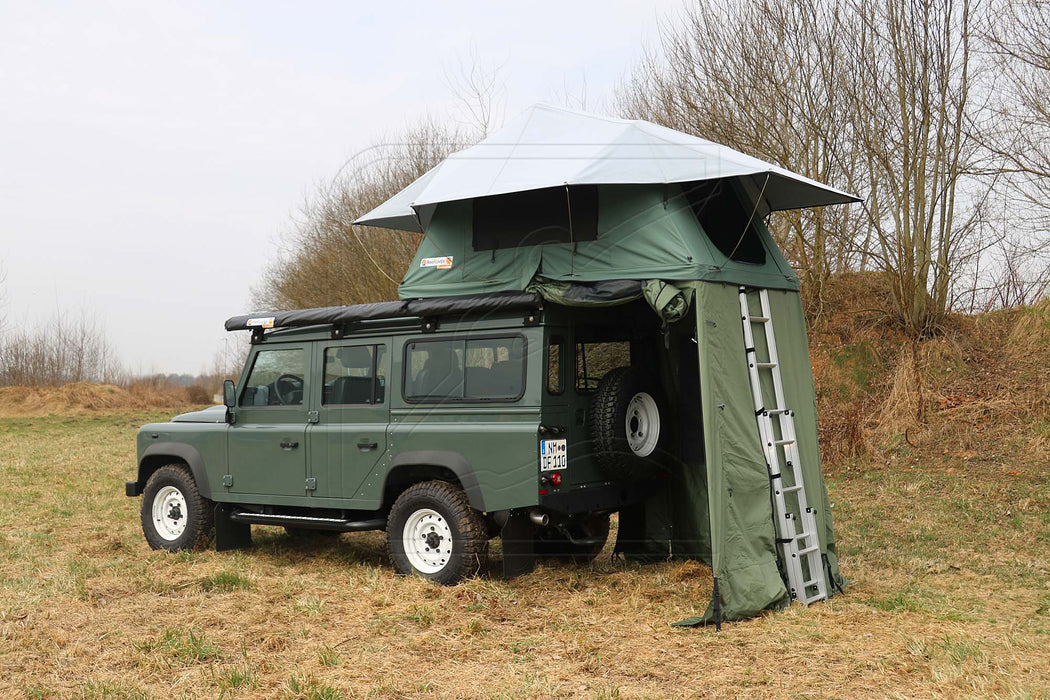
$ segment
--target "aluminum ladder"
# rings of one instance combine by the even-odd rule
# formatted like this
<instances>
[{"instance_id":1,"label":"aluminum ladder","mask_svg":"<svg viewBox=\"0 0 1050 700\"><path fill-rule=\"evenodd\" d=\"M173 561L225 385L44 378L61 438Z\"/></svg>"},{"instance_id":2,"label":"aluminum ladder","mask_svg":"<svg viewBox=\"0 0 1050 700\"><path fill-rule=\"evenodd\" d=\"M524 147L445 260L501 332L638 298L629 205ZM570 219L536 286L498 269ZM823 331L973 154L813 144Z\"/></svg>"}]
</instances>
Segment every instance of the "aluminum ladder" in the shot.
<instances>
[{"instance_id":1,"label":"aluminum ladder","mask_svg":"<svg viewBox=\"0 0 1050 700\"><path fill-rule=\"evenodd\" d=\"M757 289L761 315L751 315L747 288L739 287L739 299L747 361L756 417L770 478L777 523L777 542L781 549L786 570L790 597L806 605L828 598L815 512L807 503L794 423L794 412L785 405L783 387L767 289ZM754 328L757 324L763 328L768 360L763 362L757 356ZM767 405L762 387L762 372L769 372L772 380L773 407ZM788 484L785 476L791 476Z\"/></svg>"}]
</instances>

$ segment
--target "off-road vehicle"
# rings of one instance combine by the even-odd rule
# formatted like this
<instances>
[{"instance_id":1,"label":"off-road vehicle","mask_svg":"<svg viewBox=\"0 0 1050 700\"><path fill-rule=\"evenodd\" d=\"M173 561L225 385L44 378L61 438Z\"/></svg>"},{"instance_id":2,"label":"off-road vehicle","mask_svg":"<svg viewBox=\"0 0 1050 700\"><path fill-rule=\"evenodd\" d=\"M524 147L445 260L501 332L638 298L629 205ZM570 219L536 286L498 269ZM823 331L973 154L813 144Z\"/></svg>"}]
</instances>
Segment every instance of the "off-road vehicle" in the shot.
<instances>
[{"instance_id":1,"label":"off-road vehicle","mask_svg":"<svg viewBox=\"0 0 1050 700\"><path fill-rule=\"evenodd\" d=\"M240 381L224 383L224 404L142 427L138 435L138 474L126 484L127 496L142 496L141 519L146 539L153 549L179 550L214 543L221 550L250 545L250 525L284 526L291 535L387 529L389 554L398 573L417 573L446 584L477 572L485 561L489 539L501 534L505 572L512 575L530 569L536 554L587 562L599 553L608 539L610 514L643 498L665 473L665 446L674 431L665 406L655 351L662 346L659 320L643 300L611 308L582 310L544 303L538 294L516 292L413 300L231 318L226 329L252 331L252 343Z\"/></svg>"}]
</instances>

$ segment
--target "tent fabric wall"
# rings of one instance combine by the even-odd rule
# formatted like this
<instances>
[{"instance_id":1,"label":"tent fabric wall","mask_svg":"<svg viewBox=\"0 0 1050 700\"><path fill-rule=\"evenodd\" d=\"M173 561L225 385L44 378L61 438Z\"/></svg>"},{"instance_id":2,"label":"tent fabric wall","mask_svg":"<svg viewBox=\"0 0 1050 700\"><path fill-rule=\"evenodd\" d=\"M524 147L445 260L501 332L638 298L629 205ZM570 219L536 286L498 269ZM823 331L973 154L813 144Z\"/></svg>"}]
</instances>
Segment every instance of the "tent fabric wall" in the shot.
<instances>
[{"instance_id":1,"label":"tent fabric wall","mask_svg":"<svg viewBox=\"0 0 1050 700\"><path fill-rule=\"evenodd\" d=\"M718 615L713 598L704 615L677 623L685 626L750 618L766 609L786 606L790 601L778 566L769 476L755 418L739 310L739 285L698 282L693 284L697 335L696 355L686 351L668 362L672 364L698 363L703 432L694 439L703 441L702 459L679 463L665 489L634 509L627 509L621 516L617 549L630 558L649 560L659 555L700 559L710 564L719 584ZM795 429L809 504L816 509L822 550L827 556L830 595L846 581L839 575L831 512L821 470L817 436L816 408L803 311L797 292L769 291L786 404L795 411Z\"/></svg>"},{"instance_id":2,"label":"tent fabric wall","mask_svg":"<svg viewBox=\"0 0 1050 700\"><path fill-rule=\"evenodd\" d=\"M787 593L777 565L768 473L755 419L738 303L738 286L700 283L696 291L696 307L708 498L712 546L712 570L719 583L721 618L727 620L751 617L769 607L787 603ZM706 621L715 621L713 600L704 616Z\"/></svg>"},{"instance_id":3,"label":"tent fabric wall","mask_svg":"<svg viewBox=\"0 0 1050 700\"><path fill-rule=\"evenodd\" d=\"M839 571L831 507L821 466L817 426L817 411L804 314L798 294L771 290L768 295L776 336L776 342L780 361L783 368L782 379L786 400L795 413L794 420L799 453L803 461L803 476L808 502L815 511L822 552L827 558L826 565L829 593L837 586L840 590L847 583Z\"/></svg>"},{"instance_id":4,"label":"tent fabric wall","mask_svg":"<svg viewBox=\"0 0 1050 700\"><path fill-rule=\"evenodd\" d=\"M537 275L555 281L592 282L613 279L641 279L729 281L759 287L798 290L798 280L761 222L756 222L766 254L765 264L749 264L728 259L706 236L679 185L608 185L599 187L598 239L567 244L555 243L479 251L472 250L473 218L470 200L439 204L398 292L403 299L421 297L521 290ZM423 264L426 260L452 256L451 267Z\"/></svg>"}]
</instances>

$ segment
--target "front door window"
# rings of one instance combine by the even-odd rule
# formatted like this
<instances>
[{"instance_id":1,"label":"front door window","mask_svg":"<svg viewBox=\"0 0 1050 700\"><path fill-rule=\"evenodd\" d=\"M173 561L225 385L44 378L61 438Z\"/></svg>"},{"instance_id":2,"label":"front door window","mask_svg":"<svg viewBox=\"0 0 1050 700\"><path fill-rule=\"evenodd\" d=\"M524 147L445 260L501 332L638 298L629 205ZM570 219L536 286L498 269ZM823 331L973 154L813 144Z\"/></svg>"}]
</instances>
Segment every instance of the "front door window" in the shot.
<instances>
[{"instance_id":1,"label":"front door window","mask_svg":"<svg viewBox=\"0 0 1050 700\"><path fill-rule=\"evenodd\" d=\"M256 357L242 393L239 405L243 407L284 406L301 406L303 402L305 366L305 358L303 349L276 349L272 350L261 350Z\"/></svg>"}]
</instances>

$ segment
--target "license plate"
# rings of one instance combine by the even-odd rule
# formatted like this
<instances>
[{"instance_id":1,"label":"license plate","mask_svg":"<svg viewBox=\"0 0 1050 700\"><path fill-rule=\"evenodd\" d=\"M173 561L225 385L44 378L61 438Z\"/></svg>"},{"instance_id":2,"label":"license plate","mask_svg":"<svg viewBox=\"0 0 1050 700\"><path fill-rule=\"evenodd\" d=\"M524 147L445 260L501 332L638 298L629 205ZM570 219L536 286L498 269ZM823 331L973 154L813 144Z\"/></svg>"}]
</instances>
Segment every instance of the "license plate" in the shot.
<instances>
[{"instance_id":1,"label":"license plate","mask_svg":"<svg viewBox=\"0 0 1050 700\"><path fill-rule=\"evenodd\" d=\"M540 472L565 469L567 466L567 442L564 438L557 440L540 440Z\"/></svg>"}]
</instances>

